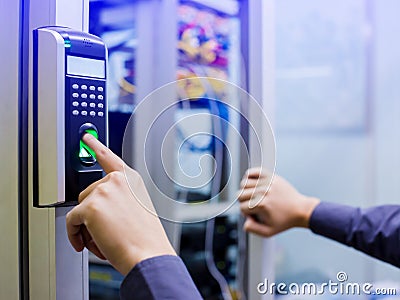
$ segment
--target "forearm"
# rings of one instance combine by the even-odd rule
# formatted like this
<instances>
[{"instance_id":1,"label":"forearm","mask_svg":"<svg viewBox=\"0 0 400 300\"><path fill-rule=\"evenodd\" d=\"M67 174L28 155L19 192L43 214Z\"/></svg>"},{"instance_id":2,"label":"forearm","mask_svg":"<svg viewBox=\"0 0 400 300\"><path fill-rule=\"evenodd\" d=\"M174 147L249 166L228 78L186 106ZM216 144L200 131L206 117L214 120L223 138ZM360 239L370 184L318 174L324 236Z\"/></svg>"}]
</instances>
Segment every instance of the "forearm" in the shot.
<instances>
[{"instance_id":1,"label":"forearm","mask_svg":"<svg viewBox=\"0 0 400 300\"><path fill-rule=\"evenodd\" d=\"M329 238L354 248L374 257L391 264L400 267L400 205L391 205L379 206L366 209L361 209L343 205L328 203L320 203L313 212L310 219L310 229L315 233Z\"/></svg>"}]
</instances>

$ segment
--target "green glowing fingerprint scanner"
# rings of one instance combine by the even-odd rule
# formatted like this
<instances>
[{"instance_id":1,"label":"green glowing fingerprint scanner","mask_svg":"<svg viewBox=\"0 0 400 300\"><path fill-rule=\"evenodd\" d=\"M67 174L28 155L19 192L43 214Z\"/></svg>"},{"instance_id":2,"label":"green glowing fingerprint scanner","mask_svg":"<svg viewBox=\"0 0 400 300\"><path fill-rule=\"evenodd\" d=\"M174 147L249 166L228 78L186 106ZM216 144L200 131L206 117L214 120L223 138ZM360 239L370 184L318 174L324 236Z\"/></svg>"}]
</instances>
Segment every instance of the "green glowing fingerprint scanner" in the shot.
<instances>
[{"instance_id":1,"label":"green glowing fingerprint scanner","mask_svg":"<svg viewBox=\"0 0 400 300\"><path fill-rule=\"evenodd\" d=\"M85 143L84 143L81 138L80 142L79 157L79 158L84 159L91 158L96 159L96 155L94 151ZM97 139L98 139L98 134L96 130L94 129L87 129L86 128L85 133L88 133L92 135Z\"/></svg>"}]
</instances>

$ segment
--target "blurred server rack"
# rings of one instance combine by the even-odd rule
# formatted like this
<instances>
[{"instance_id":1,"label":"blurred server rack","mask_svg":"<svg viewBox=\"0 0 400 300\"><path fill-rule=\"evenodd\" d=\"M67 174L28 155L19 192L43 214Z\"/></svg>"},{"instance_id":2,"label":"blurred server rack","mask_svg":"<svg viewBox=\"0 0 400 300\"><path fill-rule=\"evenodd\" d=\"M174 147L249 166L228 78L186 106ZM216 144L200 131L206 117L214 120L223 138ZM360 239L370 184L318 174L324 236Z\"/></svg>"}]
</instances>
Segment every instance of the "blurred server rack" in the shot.
<instances>
[{"instance_id":1,"label":"blurred server rack","mask_svg":"<svg viewBox=\"0 0 400 300\"><path fill-rule=\"evenodd\" d=\"M251 67L261 63L251 59L250 52L259 54L263 51L261 43L263 31L256 25L262 23L262 12L257 1L246 0L242 1L231 0L217 1L195 0L90 0L89 31L101 37L107 44L109 51L109 106L110 148L143 176L153 201L160 204L155 206L158 213L168 212L170 218L178 218L181 222L162 221L172 244L185 262L198 288L205 299L253 299L251 293L255 291L255 282L249 282L247 269L249 265L247 259L252 254L245 252L248 241L241 229L242 222L237 204L207 222L210 212L219 211L226 203L235 198L241 177L247 166L241 159L238 138L221 123L232 122L249 145L246 125L241 124L241 118L219 99L225 97L225 101L248 112L247 104L227 92L223 82L227 81L255 95L257 99L262 99L263 89L258 83L263 77L264 69ZM186 189L171 183L162 168L170 168L174 173L180 161L187 162L185 172L190 173L204 155L212 156L222 170L218 175L218 184L214 181L200 189ZM201 113L221 118L219 134L225 138L223 149L219 144L218 139L204 138L183 141L188 136L187 127L184 122L174 128L175 141L164 141L165 128L170 128L178 119ZM109 265L91 256L89 270L91 299L113 299L118 296L118 285L122 280ZM154 129L150 138L144 129L154 114L152 107L135 110L153 91L178 79L185 96L180 95L173 89L166 89L159 101L160 106L174 106L163 115L165 122ZM206 201L218 194L209 204L198 209L182 209L172 212L169 206L158 200L158 187L165 193L185 203ZM161 160L143 161L143 147L146 143L151 145L146 156L157 158L162 147L167 148L167 156L173 158L178 151L177 146L182 145L178 157L169 161L166 167ZM189 131L215 130L215 123L210 119L205 118L197 125L192 125ZM252 251L259 252L264 248L263 242L258 241L251 247ZM204 77L216 78L206 83L192 84ZM230 162L224 148L229 148ZM209 170L214 170L214 165L208 164ZM255 278L261 280L263 275L257 274ZM205 221L199 222L203 214ZM155 181L157 188L152 188ZM269 10L268 16L274 14Z\"/></svg>"}]
</instances>

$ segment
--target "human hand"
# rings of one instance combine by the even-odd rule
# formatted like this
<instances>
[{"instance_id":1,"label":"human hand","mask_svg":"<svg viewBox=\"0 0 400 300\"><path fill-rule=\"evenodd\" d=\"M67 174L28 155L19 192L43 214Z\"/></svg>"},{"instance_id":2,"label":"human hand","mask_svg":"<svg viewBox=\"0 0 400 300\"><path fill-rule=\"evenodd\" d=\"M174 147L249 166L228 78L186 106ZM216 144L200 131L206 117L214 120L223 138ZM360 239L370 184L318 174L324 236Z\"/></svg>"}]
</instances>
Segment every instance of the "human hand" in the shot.
<instances>
[{"instance_id":1,"label":"human hand","mask_svg":"<svg viewBox=\"0 0 400 300\"><path fill-rule=\"evenodd\" d=\"M83 138L84 142L96 153L97 160L107 174L104 178L92 184L79 194L79 204L72 209L67 215L66 221L69 240L76 251L82 251L85 247L100 258L106 259L121 273L125 275L138 263L145 259L161 255L176 255L167 237L159 219L156 215L149 196L141 176L134 170L129 167L115 154L90 134L86 134Z\"/></svg>"},{"instance_id":2,"label":"human hand","mask_svg":"<svg viewBox=\"0 0 400 300\"><path fill-rule=\"evenodd\" d=\"M276 175L271 179L272 175L259 168L253 168L248 170L243 177L240 185L239 198L241 212L246 216L246 220L244 224L244 230L250 232L266 237L269 237L286 230L295 227L309 227L309 220L314 208L320 203L319 199L305 196L300 193L288 182L283 178Z\"/></svg>"}]
</instances>

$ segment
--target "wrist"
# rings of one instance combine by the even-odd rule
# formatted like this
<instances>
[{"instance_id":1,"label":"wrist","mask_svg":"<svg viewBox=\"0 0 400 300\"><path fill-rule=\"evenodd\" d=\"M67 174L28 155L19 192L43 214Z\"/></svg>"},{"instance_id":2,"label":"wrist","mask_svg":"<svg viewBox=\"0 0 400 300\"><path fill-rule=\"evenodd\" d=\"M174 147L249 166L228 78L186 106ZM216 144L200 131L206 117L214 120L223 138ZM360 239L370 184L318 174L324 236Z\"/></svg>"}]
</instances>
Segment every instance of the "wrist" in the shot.
<instances>
[{"instance_id":1,"label":"wrist","mask_svg":"<svg viewBox=\"0 0 400 300\"><path fill-rule=\"evenodd\" d=\"M135 249L135 251L132 251L131 255L126 255L125 259L122 261L116 269L123 275L125 276L138 264L143 261L151 258L160 256L169 255L175 256L177 255L175 251L172 246L167 245L164 247L155 247L146 251L140 251L140 255L138 249Z\"/></svg>"},{"instance_id":2,"label":"wrist","mask_svg":"<svg viewBox=\"0 0 400 300\"><path fill-rule=\"evenodd\" d=\"M301 205L298 212L298 218L299 222L297 227L309 228L310 219L313 212L316 207L320 202L321 201L317 198L304 196L304 201L301 201Z\"/></svg>"}]
</instances>

